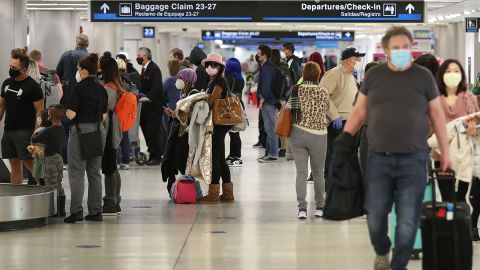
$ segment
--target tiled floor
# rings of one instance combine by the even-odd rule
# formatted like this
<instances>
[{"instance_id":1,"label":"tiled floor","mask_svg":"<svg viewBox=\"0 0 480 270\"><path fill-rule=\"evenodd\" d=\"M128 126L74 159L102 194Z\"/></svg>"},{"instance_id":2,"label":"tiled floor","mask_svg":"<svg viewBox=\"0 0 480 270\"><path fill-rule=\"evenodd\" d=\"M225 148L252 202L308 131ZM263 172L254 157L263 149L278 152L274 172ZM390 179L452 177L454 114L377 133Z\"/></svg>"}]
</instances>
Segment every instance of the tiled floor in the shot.
<instances>
[{"instance_id":1,"label":"tiled floor","mask_svg":"<svg viewBox=\"0 0 480 270\"><path fill-rule=\"evenodd\" d=\"M295 183L295 168L292 162L280 161L274 164L257 164L256 159L262 151L251 147L256 141L256 115L251 110L251 125L248 131L242 134L244 167L232 169L237 203L207 206L175 205L169 201L165 185L161 180L159 168L135 167L128 171L122 171L123 216L108 218L102 223L65 224L60 220L54 220L46 227L21 231L0 233L0 270L24 269L87 270L154 269L231 269L263 270L268 269L363 270L372 269L373 252L370 246L365 220L359 219L343 222L326 221L310 217L305 221L296 220ZM475 269L480 266L480 245L475 245ZM412 261L408 269L421 270L421 261ZM69 180L65 179L66 191Z\"/></svg>"}]
</instances>

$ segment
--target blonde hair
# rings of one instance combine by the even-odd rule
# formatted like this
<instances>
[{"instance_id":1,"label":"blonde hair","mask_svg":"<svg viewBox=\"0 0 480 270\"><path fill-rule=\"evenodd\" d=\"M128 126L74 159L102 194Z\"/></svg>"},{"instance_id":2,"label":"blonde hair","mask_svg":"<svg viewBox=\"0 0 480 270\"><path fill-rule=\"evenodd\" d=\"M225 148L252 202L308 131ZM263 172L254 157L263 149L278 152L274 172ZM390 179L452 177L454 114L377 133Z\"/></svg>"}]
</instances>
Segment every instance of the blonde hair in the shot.
<instances>
[{"instance_id":1,"label":"blonde hair","mask_svg":"<svg viewBox=\"0 0 480 270\"><path fill-rule=\"evenodd\" d=\"M35 60L31 59L29 61L29 65L27 71L27 75L34 79L39 83L40 83L41 76L40 71L38 65Z\"/></svg>"},{"instance_id":2,"label":"blonde hair","mask_svg":"<svg viewBox=\"0 0 480 270\"><path fill-rule=\"evenodd\" d=\"M123 59L116 59L116 60L118 67L119 70L125 72L127 70L126 63Z\"/></svg>"}]
</instances>

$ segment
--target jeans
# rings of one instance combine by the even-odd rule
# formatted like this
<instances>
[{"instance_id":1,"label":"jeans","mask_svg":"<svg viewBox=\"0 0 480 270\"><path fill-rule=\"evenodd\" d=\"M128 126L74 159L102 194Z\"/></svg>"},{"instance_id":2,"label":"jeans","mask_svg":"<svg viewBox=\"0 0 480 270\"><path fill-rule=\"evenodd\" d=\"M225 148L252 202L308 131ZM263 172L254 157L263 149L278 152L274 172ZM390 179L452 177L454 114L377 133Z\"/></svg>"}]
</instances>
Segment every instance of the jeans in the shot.
<instances>
[{"instance_id":1,"label":"jeans","mask_svg":"<svg viewBox=\"0 0 480 270\"><path fill-rule=\"evenodd\" d=\"M122 136L122 140L120 146L122 159L121 157L121 163L124 164L129 164L130 162L131 149L131 145L128 132L123 132Z\"/></svg>"},{"instance_id":2,"label":"jeans","mask_svg":"<svg viewBox=\"0 0 480 270\"><path fill-rule=\"evenodd\" d=\"M422 202L427 182L427 162L428 152L423 152L408 154L391 154L370 152L367 161L367 179L368 183L364 207L367 212L367 220L370 237L371 242L377 255L386 255L389 251L391 247L391 241L388 235L388 216L394 202L396 206L397 222L395 237L395 248L390 267L393 270L405 270L412 252L417 231L420 222Z\"/></svg>"},{"instance_id":3,"label":"jeans","mask_svg":"<svg viewBox=\"0 0 480 270\"><path fill-rule=\"evenodd\" d=\"M261 111L262 117L264 124L264 129L267 135L266 152L267 155L272 158L278 158L279 146L279 141L278 137L274 132L276 121L276 107L270 104L264 103L263 107Z\"/></svg>"}]
</instances>

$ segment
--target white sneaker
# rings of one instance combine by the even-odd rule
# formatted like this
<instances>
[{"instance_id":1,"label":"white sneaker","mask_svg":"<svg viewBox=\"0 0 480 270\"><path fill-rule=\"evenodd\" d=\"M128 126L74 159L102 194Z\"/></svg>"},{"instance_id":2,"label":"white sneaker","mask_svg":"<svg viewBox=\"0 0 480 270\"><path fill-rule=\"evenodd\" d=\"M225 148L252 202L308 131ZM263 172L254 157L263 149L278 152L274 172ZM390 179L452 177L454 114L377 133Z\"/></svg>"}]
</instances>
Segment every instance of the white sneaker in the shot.
<instances>
[{"instance_id":1,"label":"white sneaker","mask_svg":"<svg viewBox=\"0 0 480 270\"><path fill-rule=\"evenodd\" d=\"M298 219L301 219L302 220L307 218L307 214L306 210L299 210L298 215Z\"/></svg>"},{"instance_id":2,"label":"white sneaker","mask_svg":"<svg viewBox=\"0 0 480 270\"><path fill-rule=\"evenodd\" d=\"M120 170L129 170L129 164L120 164Z\"/></svg>"},{"instance_id":3,"label":"white sneaker","mask_svg":"<svg viewBox=\"0 0 480 270\"><path fill-rule=\"evenodd\" d=\"M317 208L315 211L315 216L320 218L323 217L324 210L322 209L324 208Z\"/></svg>"}]
</instances>

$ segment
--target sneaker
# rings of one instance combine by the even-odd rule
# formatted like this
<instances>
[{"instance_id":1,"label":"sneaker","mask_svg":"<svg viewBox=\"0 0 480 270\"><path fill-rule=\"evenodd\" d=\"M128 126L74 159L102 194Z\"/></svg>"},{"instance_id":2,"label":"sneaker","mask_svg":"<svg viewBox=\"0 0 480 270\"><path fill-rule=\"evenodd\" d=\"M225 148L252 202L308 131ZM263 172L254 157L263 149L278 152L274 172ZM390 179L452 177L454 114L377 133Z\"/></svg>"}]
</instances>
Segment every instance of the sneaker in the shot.
<instances>
[{"instance_id":1,"label":"sneaker","mask_svg":"<svg viewBox=\"0 0 480 270\"><path fill-rule=\"evenodd\" d=\"M84 212L80 212L72 214L70 216L64 219L64 222L67 223L73 223L77 222L82 221L84 220L83 213Z\"/></svg>"},{"instance_id":2,"label":"sneaker","mask_svg":"<svg viewBox=\"0 0 480 270\"><path fill-rule=\"evenodd\" d=\"M228 166L233 167L242 167L243 165L243 161L239 158L234 158L230 160L230 164L228 164L228 163L227 161Z\"/></svg>"},{"instance_id":3,"label":"sneaker","mask_svg":"<svg viewBox=\"0 0 480 270\"><path fill-rule=\"evenodd\" d=\"M284 158L286 157L286 149L280 149L279 152L279 157Z\"/></svg>"},{"instance_id":4,"label":"sneaker","mask_svg":"<svg viewBox=\"0 0 480 270\"><path fill-rule=\"evenodd\" d=\"M129 164L122 164L124 163L120 164L119 169L122 170L129 170Z\"/></svg>"},{"instance_id":5,"label":"sneaker","mask_svg":"<svg viewBox=\"0 0 480 270\"><path fill-rule=\"evenodd\" d=\"M99 214L92 215L88 214L90 215L85 216L85 220L92 221L103 221L102 213L97 213Z\"/></svg>"},{"instance_id":6,"label":"sneaker","mask_svg":"<svg viewBox=\"0 0 480 270\"><path fill-rule=\"evenodd\" d=\"M309 176L307 179L308 182L313 182L313 175L311 172Z\"/></svg>"},{"instance_id":7,"label":"sneaker","mask_svg":"<svg viewBox=\"0 0 480 270\"><path fill-rule=\"evenodd\" d=\"M472 238L474 242L480 242L480 238L478 228L473 228L473 238Z\"/></svg>"},{"instance_id":8,"label":"sneaker","mask_svg":"<svg viewBox=\"0 0 480 270\"><path fill-rule=\"evenodd\" d=\"M119 204L118 205L117 203L116 208L117 215L121 215L122 213L122 212L121 208Z\"/></svg>"},{"instance_id":9,"label":"sneaker","mask_svg":"<svg viewBox=\"0 0 480 270\"><path fill-rule=\"evenodd\" d=\"M228 166L231 166L234 158L230 156L228 156L225 160Z\"/></svg>"},{"instance_id":10,"label":"sneaker","mask_svg":"<svg viewBox=\"0 0 480 270\"><path fill-rule=\"evenodd\" d=\"M102 211L102 215L105 216L116 216L117 214L117 207L115 206L110 207L106 206L104 206Z\"/></svg>"},{"instance_id":11,"label":"sneaker","mask_svg":"<svg viewBox=\"0 0 480 270\"><path fill-rule=\"evenodd\" d=\"M304 209L300 209L298 213L298 219L303 220L307 218L307 211Z\"/></svg>"},{"instance_id":12,"label":"sneaker","mask_svg":"<svg viewBox=\"0 0 480 270\"><path fill-rule=\"evenodd\" d=\"M389 254L387 254L382 256L378 255L376 256L374 264L374 270L388 270L390 269Z\"/></svg>"},{"instance_id":13,"label":"sneaker","mask_svg":"<svg viewBox=\"0 0 480 270\"><path fill-rule=\"evenodd\" d=\"M68 168L67 169L67 164L64 164L63 166L63 170L67 170Z\"/></svg>"},{"instance_id":14,"label":"sneaker","mask_svg":"<svg viewBox=\"0 0 480 270\"><path fill-rule=\"evenodd\" d=\"M315 216L320 218L323 217L324 209L322 208L317 208L315 211Z\"/></svg>"},{"instance_id":15,"label":"sneaker","mask_svg":"<svg viewBox=\"0 0 480 270\"><path fill-rule=\"evenodd\" d=\"M263 146L260 141L258 142L252 146L254 147L252 148L263 148Z\"/></svg>"},{"instance_id":16,"label":"sneaker","mask_svg":"<svg viewBox=\"0 0 480 270\"><path fill-rule=\"evenodd\" d=\"M258 162L263 163L270 163L275 162L279 159L275 158L273 158L271 157L268 156L258 159Z\"/></svg>"}]
</instances>

